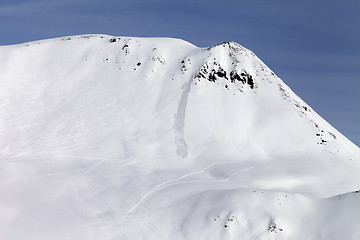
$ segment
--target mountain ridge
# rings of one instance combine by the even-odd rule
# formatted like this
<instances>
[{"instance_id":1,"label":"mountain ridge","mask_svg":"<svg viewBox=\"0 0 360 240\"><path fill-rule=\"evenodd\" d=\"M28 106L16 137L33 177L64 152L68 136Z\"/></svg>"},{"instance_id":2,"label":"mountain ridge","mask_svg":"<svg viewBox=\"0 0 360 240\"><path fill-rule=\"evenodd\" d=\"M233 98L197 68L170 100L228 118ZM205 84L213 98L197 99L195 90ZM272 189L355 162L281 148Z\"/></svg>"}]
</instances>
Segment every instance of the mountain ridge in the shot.
<instances>
[{"instance_id":1,"label":"mountain ridge","mask_svg":"<svg viewBox=\"0 0 360 240\"><path fill-rule=\"evenodd\" d=\"M311 107L302 100L253 53L237 43L227 42L208 48L200 48L179 39L117 37L104 35L79 35L10 46L0 47L0 83L0 157L1 161L0 188L0 212L7 212L6 216L0 217L0 230L7 239L20 239L26 235L30 239L97 239L235 239L241 237L245 239L339 239L341 232L349 239L357 239L360 233L354 229L360 221L360 216L353 211L359 198L360 149L318 115Z\"/></svg>"}]
</instances>

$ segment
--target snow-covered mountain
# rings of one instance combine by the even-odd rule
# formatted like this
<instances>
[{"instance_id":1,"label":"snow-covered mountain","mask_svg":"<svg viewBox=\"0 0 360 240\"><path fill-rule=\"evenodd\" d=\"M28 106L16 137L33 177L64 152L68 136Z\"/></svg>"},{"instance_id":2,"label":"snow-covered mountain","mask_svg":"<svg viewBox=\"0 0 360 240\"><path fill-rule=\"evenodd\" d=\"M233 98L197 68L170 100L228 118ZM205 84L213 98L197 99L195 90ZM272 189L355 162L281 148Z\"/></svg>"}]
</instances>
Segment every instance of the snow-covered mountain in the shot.
<instances>
[{"instance_id":1,"label":"snow-covered mountain","mask_svg":"<svg viewBox=\"0 0 360 240\"><path fill-rule=\"evenodd\" d=\"M360 239L360 193L360 149L343 136L289 89L254 53L232 41L208 48L200 48L179 39L114 37L103 35L86 35L60 38L9 46L0 47L0 239L8 240L33 239L112 239L207 239Z\"/></svg>"}]
</instances>

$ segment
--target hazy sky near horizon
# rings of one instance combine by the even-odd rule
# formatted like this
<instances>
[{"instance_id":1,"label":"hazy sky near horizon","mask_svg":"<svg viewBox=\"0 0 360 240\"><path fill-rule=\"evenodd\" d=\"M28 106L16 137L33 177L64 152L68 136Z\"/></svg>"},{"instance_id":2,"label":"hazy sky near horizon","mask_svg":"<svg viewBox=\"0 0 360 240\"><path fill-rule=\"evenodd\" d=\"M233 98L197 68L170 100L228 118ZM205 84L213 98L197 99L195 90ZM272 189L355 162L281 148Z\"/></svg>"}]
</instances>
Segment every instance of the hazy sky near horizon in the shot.
<instances>
[{"instance_id":1,"label":"hazy sky near horizon","mask_svg":"<svg viewBox=\"0 0 360 240\"><path fill-rule=\"evenodd\" d=\"M63 36L96 33L122 36L157 37L172 37L184 39L200 47L206 47L226 41L235 41L252 50L262 60L288 85L322 117L360 147L360 0L307 0L297 1L275 0L255 0L249 1L237 0L192 0L173 1L159 0L37 0L0 0L0 46Z\"/></svg>"}]
</instances>

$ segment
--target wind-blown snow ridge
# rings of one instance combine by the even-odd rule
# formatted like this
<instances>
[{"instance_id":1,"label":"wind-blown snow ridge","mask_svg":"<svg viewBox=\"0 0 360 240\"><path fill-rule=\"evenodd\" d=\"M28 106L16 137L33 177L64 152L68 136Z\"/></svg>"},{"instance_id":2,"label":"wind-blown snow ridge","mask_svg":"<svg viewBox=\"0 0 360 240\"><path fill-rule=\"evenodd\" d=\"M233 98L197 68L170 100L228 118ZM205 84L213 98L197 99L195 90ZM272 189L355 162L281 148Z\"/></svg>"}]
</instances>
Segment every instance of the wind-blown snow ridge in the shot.
<instances>
[{"instance_id":1,"label":"wind-blown snow ridge","mask_svg":"<svg viewBox=\"0 0 360 240\"><path fill-rule=\"evenodd\" d=\"M104 35L80 35L0 47L0 236L7 240L31 239L249 239L360 239L360 214L355 210L359 202L360 176L360 150L316 113L312 108L301 99L251 51L234 42L227 42L207 48L199 48L181 39L117 37Z\"/></svg>"}]
</instances>

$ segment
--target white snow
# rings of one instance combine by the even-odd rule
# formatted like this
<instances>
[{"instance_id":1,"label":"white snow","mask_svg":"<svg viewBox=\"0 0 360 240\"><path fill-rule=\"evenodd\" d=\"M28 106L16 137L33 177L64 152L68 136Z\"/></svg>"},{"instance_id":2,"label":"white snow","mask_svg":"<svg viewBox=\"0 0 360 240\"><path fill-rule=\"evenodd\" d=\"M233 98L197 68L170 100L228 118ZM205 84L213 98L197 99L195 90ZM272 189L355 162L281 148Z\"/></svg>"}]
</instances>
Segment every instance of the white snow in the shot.
<instances>
[{"instance_id":1,"label":"white snow","mask_svg":"<svg viewBox=\"0 0 360 240\"><path fill-rule=\"evenodd\" d=\"M9 46L0 47L0 239L12 240L65 239L172 239L360 239L360 213L358 209L360 202L360 149L320 117L315 111L292 92L254 53L233 42L204 49L178 39L113 37L105 35L86 35L60 38Z\"/></svg>"}]
</instances>

